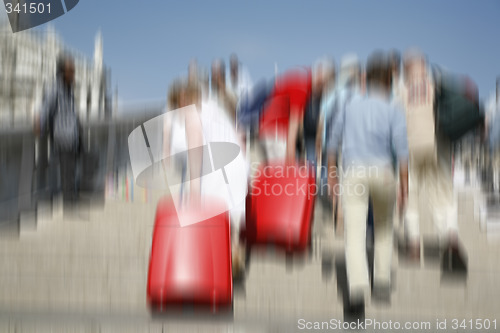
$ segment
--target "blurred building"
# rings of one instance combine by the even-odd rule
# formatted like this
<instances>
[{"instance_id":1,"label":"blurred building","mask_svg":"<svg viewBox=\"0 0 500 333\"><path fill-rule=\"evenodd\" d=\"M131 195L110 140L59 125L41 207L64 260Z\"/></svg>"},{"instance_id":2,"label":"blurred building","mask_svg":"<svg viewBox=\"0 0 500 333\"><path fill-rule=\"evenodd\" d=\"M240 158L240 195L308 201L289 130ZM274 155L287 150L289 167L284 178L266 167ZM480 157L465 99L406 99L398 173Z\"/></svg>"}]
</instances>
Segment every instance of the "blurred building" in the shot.
<instances>
[{"instance_id":1,"label":"blurred building","mask_svg":"<svg viewBox=\"0 0 500 333\"><path fill-rule=\"evenodd\" d=\"M33 120L33 115L39 108L43 100L44 92L51 88L55 82L56 62L58 54L62 51L70 52L75 57L75 101L76 109L83 121L96 120L107 118L111 116L111 106L110 71L103 63L103 41L100 33L96 34L94 57L90 58L67 47L50 24L43 30L27 30L13 34L8 22L0 25L0 128L30 126Z\"/></svg>"}]
</instances>

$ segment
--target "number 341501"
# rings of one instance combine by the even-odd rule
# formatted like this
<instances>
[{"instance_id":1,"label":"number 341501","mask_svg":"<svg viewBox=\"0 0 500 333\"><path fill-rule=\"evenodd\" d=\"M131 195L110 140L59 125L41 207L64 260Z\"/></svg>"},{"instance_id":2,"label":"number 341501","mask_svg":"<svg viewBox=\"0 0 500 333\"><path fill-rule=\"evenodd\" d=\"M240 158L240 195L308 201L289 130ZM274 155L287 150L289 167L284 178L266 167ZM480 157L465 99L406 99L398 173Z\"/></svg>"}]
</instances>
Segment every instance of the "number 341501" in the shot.
<instances>
[{"instance_id":1,"label":"number 341501","mask_svg":"<svg viewBox=\"0 0 500 333\"><path fill-rule=\"evenodd\" d=\"M16 13L23 13L28 14L26 13L37 14L42 14L46 12L50 14L51 10L51 5L50 3L46 4L42 3L30 3L29 5L25 3L23 4L17 3L14 7L12 3L6 3L5 5L7 14Z\"/></svg>"}]
</instances>

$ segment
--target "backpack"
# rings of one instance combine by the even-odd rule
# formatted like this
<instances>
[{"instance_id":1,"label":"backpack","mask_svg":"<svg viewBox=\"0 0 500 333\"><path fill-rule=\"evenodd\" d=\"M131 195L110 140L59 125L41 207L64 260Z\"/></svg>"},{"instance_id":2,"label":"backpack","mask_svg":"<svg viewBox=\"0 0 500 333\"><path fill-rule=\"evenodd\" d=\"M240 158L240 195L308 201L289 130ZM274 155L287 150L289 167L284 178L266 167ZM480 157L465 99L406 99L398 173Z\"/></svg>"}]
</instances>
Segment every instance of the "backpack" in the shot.
<instances>
[{"instance_id":1,"label":"backpack","mask_svg":"<svg viewBox=\"0 0 500 333\"><path fill-rule=\"evenodd\" d=\"M55 146L58 151L67 152L73 152L77 151L79 142L79 123L78 118L74 110L74 101L72 96L69 104L69 110L64 107L59 93L57 93L57 105L55 114L53 118L52 131L52 138Z\"/></svg>"},{"instance_id":2,"label":"backpack","mask_svg":"<svg viewBox=\"0 0 500 333\"><path fill-rule=\"evenodd\" d=\"M470 78L444 72L444 71L437 67L433 67L433 73L435 84L435 104L434 102L437 132L443 134L452 141L457 140L470 131L484 123L484 116L479 105L478 91L476 85Z\"/></svg>"}]
</instances>

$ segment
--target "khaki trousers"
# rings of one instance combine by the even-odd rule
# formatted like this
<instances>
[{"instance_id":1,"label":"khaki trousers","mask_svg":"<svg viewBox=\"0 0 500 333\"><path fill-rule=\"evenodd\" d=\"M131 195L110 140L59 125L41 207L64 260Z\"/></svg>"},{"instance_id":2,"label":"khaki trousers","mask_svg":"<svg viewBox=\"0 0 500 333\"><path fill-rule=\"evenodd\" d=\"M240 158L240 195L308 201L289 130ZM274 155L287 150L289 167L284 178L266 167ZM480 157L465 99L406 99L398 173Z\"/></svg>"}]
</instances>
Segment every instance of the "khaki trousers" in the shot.
<instances>
[{"instance_id":1,"label":"khaki trousers","mask_svg":"<svg viewBox=\"0 0 500 333\"><path fill-rule=\"evenodd\" d=\"M396 199L396 180L392 169L388 167L366 169L356 168L344 174L343 187L343 194L345 249L347 274L351 298L361 296L369 287L369 277L366 250L366 230L369 196L372 197L374 221L374 285L388 286L390 282L393 242L393 216Z\"/></svg>"}]
</instances>

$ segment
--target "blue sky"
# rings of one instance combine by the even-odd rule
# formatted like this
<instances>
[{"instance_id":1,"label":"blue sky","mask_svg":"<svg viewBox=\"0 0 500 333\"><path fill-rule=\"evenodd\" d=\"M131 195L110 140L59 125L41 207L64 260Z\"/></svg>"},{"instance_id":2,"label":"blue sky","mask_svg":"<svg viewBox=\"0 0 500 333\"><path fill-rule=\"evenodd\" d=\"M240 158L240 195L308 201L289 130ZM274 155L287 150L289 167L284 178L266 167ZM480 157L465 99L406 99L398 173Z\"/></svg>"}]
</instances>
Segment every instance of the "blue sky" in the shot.
<instances>
[{"instance_id":1,"label":"blue sky","mask_svg":"<svg viewBox=\"0 0 500 333\"><path fill-rule=\"evenodd\" d=\"M153 0L132 1L128 0L80 0L79 5L65 15L55 20L53 24L66 43L92 57L96 31L101 30L104 41L104 61L112 69L113 89L117 87L122 101L144 101L165 99L166 89L173 78L185 73L189 60L194 57L207 68L214 57L223 57L227 61L230 54L236 52L254 80L273 77L275 61L280 71L295 65L306 65L325 55L332 55L337 61L346 52L356 52L363 61L374 50L395 48L402 50L416 45L426 53L431 61L442 65L453 71L470 75L478 84L481 96L486 97L494 90L496 76L500 74L500 50L499 35L500 1L429 1L425 0L407 1L268 0L173 1Z\"/></svg>"}]
</instances>

